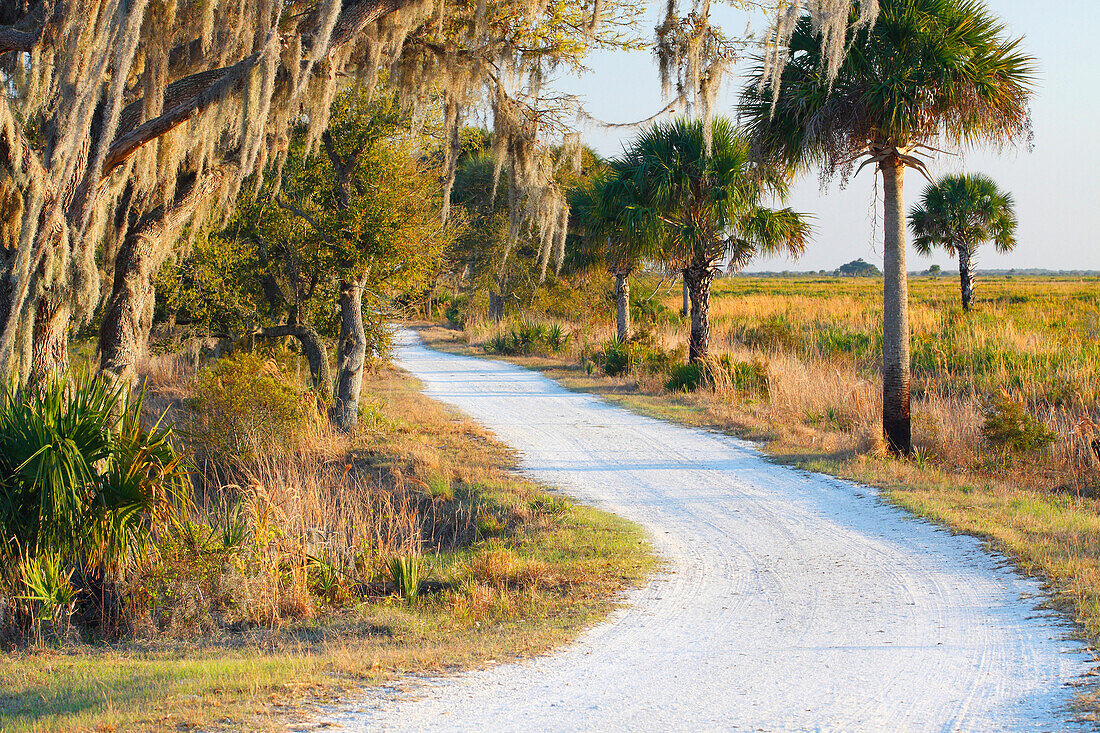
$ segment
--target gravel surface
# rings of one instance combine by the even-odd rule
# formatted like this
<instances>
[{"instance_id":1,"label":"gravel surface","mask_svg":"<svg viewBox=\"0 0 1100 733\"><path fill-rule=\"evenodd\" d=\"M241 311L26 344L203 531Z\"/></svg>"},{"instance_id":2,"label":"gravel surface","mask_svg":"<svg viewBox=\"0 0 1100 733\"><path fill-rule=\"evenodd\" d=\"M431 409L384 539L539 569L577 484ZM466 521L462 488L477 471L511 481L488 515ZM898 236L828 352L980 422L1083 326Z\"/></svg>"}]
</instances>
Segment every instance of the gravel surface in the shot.
<instances>
[{"instance_id":1,"label":"gravel surface","mask_svg":"<svg viewBox=\"0 0 1100 733\"><path fill-rule=\"evenodd\" d=\"M399 363L424 382L426 394L462 410L520 451L524 472L590 503L642 524L668 566L647 585L628 594L625 607L565 649L541 657L440 677L415 677L369 691L325 720L352 730L563 730L968 731L1064 731L1075 684L1092 660L1059 617L1036 608L1044 600L1039 584L1020 575L970 537L956 536L878 501L876 490L771 463L746 441L639 416L587 395L570 392L535 372L497 362L430 351L409 331L398 336Z\"/></svg>"}]
</instances>

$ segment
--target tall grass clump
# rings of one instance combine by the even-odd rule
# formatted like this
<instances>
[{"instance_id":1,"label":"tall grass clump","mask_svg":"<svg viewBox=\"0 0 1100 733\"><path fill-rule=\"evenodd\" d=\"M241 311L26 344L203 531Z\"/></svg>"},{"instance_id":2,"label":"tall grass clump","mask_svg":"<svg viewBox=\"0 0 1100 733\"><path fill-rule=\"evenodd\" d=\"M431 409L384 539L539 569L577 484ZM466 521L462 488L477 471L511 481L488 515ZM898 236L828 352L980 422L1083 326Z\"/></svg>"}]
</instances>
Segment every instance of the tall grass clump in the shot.
<instances>
[{"instance_id":1,"label":"tall grass clump","mask_svg":"<svg viewBox=\"0 0 1100 733\"><path fill-rule=\"evenodd\" d=\"M678 365L670 371L669 378L665 386L668 391L694 391L704 386L725 393L739 393L743 395L768 395L769 374L767 363L759 359L747 361L733 359L728 353L696 362Z\"/></svg>"},{"instance_id":2,"label":"tall grass clump","mask_svg":"<svg viewBox=\"0 0 1100 733\"><path fill-rule=\"evenodd\" d=\"M410 605L414 603L418 595L424 567L423 558L418 555L403 555L390 558L388 565L390 576L399 593Z\"/></svg>"},{"instance_id":3,"label":"tall grass clump","mask_svg":"<svg viewBox=\"0 0 1100 733\"><path fill-rule=\"evenodd\" d=\"M615 337L605 340L598 349L591 351L586 350L582 352L582 362L589 361L600 368L603 373L611 377L617 377L633 374L637 376L667 374L684 360L685 349L665 349L656 344L648 334L641 334L628 341L623 341Z\"/></svg>"}]
</instances>

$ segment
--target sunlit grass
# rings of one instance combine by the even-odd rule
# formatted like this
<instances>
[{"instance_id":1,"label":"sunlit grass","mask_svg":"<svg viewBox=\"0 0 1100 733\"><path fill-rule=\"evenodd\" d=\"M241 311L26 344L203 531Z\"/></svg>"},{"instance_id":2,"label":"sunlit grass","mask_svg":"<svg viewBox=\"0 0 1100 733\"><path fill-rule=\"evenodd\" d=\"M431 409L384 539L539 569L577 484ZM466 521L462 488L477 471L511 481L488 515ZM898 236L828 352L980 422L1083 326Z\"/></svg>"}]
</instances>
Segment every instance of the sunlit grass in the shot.
<instances>
[{"instance_id":1,"label":"sunlit grass","mask_svg":"<svg viewBox=\"0 0 1100 733\"><path fill-rule=\"evenodd\" d=\"M542 487L516 477L512 452L475 425L422 396L408 374L387 370L367 376L363 392L371 394L382 419L360 436L357 451L375 461L413 468L411 477L434 501L460 503L495 519L498 530L452 551L424 554L423 580L433 583L410 601L395 595L370 598L350 607L321 608L314 617L269 629L257 628L211 636L176 637L96 645L76 643L7 653L0 665L0 731L220 728L231 730L276 728L311 711L310 704L407 671L437 671L540 652L566 641L607 614L618 601L620 591L644 578L654 567L654 557L640 529L622 519L549 493ZM502 572L498 558L508 558Z\"/></svg>"}]
</instances>

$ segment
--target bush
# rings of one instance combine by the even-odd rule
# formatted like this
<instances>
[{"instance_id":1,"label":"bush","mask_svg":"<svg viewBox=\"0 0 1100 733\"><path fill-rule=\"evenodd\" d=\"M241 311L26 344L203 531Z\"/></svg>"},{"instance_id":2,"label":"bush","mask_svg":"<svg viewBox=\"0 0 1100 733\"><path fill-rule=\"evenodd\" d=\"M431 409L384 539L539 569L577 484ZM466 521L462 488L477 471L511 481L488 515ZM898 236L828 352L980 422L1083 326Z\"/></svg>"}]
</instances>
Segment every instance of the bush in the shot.
<instances>
[{"instance_id":1,"label":"bush","mask_svg":"<svg viewBox=\"0 0 1100 733\"><path fill-rule=\"evenodd\" d=\"M1051 445L1059 437L1043 423L1027 413L1022 402L1011 398L1006 391L1002 393L987 406L982 432L985 439L995 448L1002 452L1031 453L1037 452Z\"/></svg>"},{"instance_id":2,"label":"bush","mask_svg":"<svg viewBox=\"0 0 1100 733\"><path fill-rule=\"evenodd\" d=\"M695 391L703 383L704 371L701 361L678 365L672 369L669 379L665 388L670 391Z\"/></svg>"},{"instance_id":3,"label":"bush","mask_svg":"<svg viewBox=\"0 0 1100 733\"><path fill-rule=\"evenodd\" d=\"M453 327L460 330L465 328L469 317L469 298L463 294L450 300L446 305L444 311L444 316Z\"/></svg>"},{"instance_id":4,"label":"bush","mask_svg":"<svg viewBox=\"0 0 1100 733\"><path fill-rule=\"evenodd\" d=\"M673 368L666 386L669 391L694 391L704 385L719 389L726 388L750 394L768 394L768 368L766 363L761 361L735 361L728 354L693 363L679 365Z\"/></svg>"},{"instance_id":5,"label":"bush","mask_svg":"<svg viewBox=\"0 0 1100 733\"><path fill-rule=\"evenodd\" d=\"M240 352L217 361L212 367L202 370L195 376L194 395L187 405L193 410L192 431L202 449L216 459L240 460L298 448L307 435L319 425L319 418L314 397L274 361L265 359L258 354Z\"/></svg>"},{"instance_id":6,"label":"bush","mask_svg":"<svg viewBox=\"0 0 1100 733\"><path fill-rule=\"evenodd\" d=\"M389 561L388 566L391 578L401 596L411 605L416 599L419 593L420 584L424 566L423 558L419 555L405 555L392 557Z\"/></svg>"},{"instance_id":7,"label":"bush","mask_svg":"<svg viewBox=\"0 0 1100 733\"><path fill-rule=\"evenodd\" d=\"M571 340L571 334L558 324L545 324L528 321L521 321L514 325L505 333L498 334L490 338L484 345L485 350L490 353L512 356L539 355L544 356L558 354L566 349Z\"/></svg>"},{"instance_id":8,"label":"bush","mask_svg":"<svg viewBox=\"0 0 1100 733\"><path fill-rule=\"evenodd\" d=\"M648 345L643 342L637 342L632 345L632 369L645 374L668 374L684 361L686 353L683 347L670 350Z\"/></svg>"},{"instance_id":9,"label":"bush","mask_svg":"<svg viewBox=\"0 0 1100 733\"><path fill-rule=\"evenodd\" d=\"M20 565L20 575L25 594L18 599L30 604L30 612L37 625L49 623L56 638L65 637L69 631L77 593L71 581L75 569L68 567L56 556L45 553L36 557L25 557ZM39 626L36 630L36 636L39 635Z\"/></svg>"},{"instance_id":10,"label":"bush","mask_svg":"<svg viewBox=\"0 0 1100 733\"><path fill-rule=\"evenodd\" d=\"M9 385L0 390L0 527L4 540L0 548L4 568L15 567L13 553L23 553L26 558L51 555L70 566L111 572L141 553L154 534L176 522L187 496L186 476L171 440L171 431L158 425L148 430L141 424L142 397L129 401L126 387L116 387L99 377L80 375L69 381L51 380L33 390L20 391Z\"/></svg>"},{"instance_id":11,"label":"bush","mask_svg":"<svg viewBox=\"0 0 1100 733\"><path fill-rule=\"evenodd\" d=\"M615 339L610 339L605 345L597 360L605 374L612 377L626 375L631 369L631 355L630 345Z\"/></svg>"},{"instance_id":12,"label":"bush","mask_svg":"<svg viewBox=\"0 0 1100 733\"><path fill-rule=\"evenodd\" d=\"M654 374L664 374L673 370L684 357L684 349L666 350L648 343L644 339L636 338L625 343L613 337L606 341L599 350L591 354L590 359L606 374L613 377L622 376L631 373Z\"/></svg>"},{"instance_id":13,"label":"bush","mask_svg":"<svg viewBox=\"0 0 1100 733\"><path fill-rule=\"evenodd\" d=\"M769 385L768 366L766 362L760 360L746 361L735 361L727 353L708 363L708 372L713 386L725 386L727 381L729 386L740 392L755 394L767 394Z\"/></svg>"}]
</instances>

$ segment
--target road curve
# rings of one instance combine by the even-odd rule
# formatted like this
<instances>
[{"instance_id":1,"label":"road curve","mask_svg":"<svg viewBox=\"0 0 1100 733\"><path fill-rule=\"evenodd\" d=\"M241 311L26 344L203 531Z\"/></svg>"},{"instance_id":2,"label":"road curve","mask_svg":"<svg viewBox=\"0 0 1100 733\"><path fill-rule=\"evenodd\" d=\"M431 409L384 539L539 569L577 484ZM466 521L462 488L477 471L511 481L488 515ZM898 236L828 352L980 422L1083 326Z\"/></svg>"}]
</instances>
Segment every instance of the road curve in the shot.
<instances>
[{"instance_id":1,"label":"road curve","mask_svg":"<svg viewBox=\"0 0 1100 733\"><path fill-rule=\"evenodd\" d=\"M639 416L587 395L574 393L531 371L503 363L430 351L409 331L398 334L398 363L423 381L428 396L459 408L521 452L523 469L534 478L643 525L670 567L630 595L625 608L563 650L539 658L435 678L416 678L369 692L326 720L352 730L574 731L579 730L950 731L1064 731L1074 683L1091 661L1060 619L1035 607L1043 599L1039 584L1014 572L971 537L956 536L879 502L875 490L768 462L747 442Z\"/></svg>"}]
</instances>

